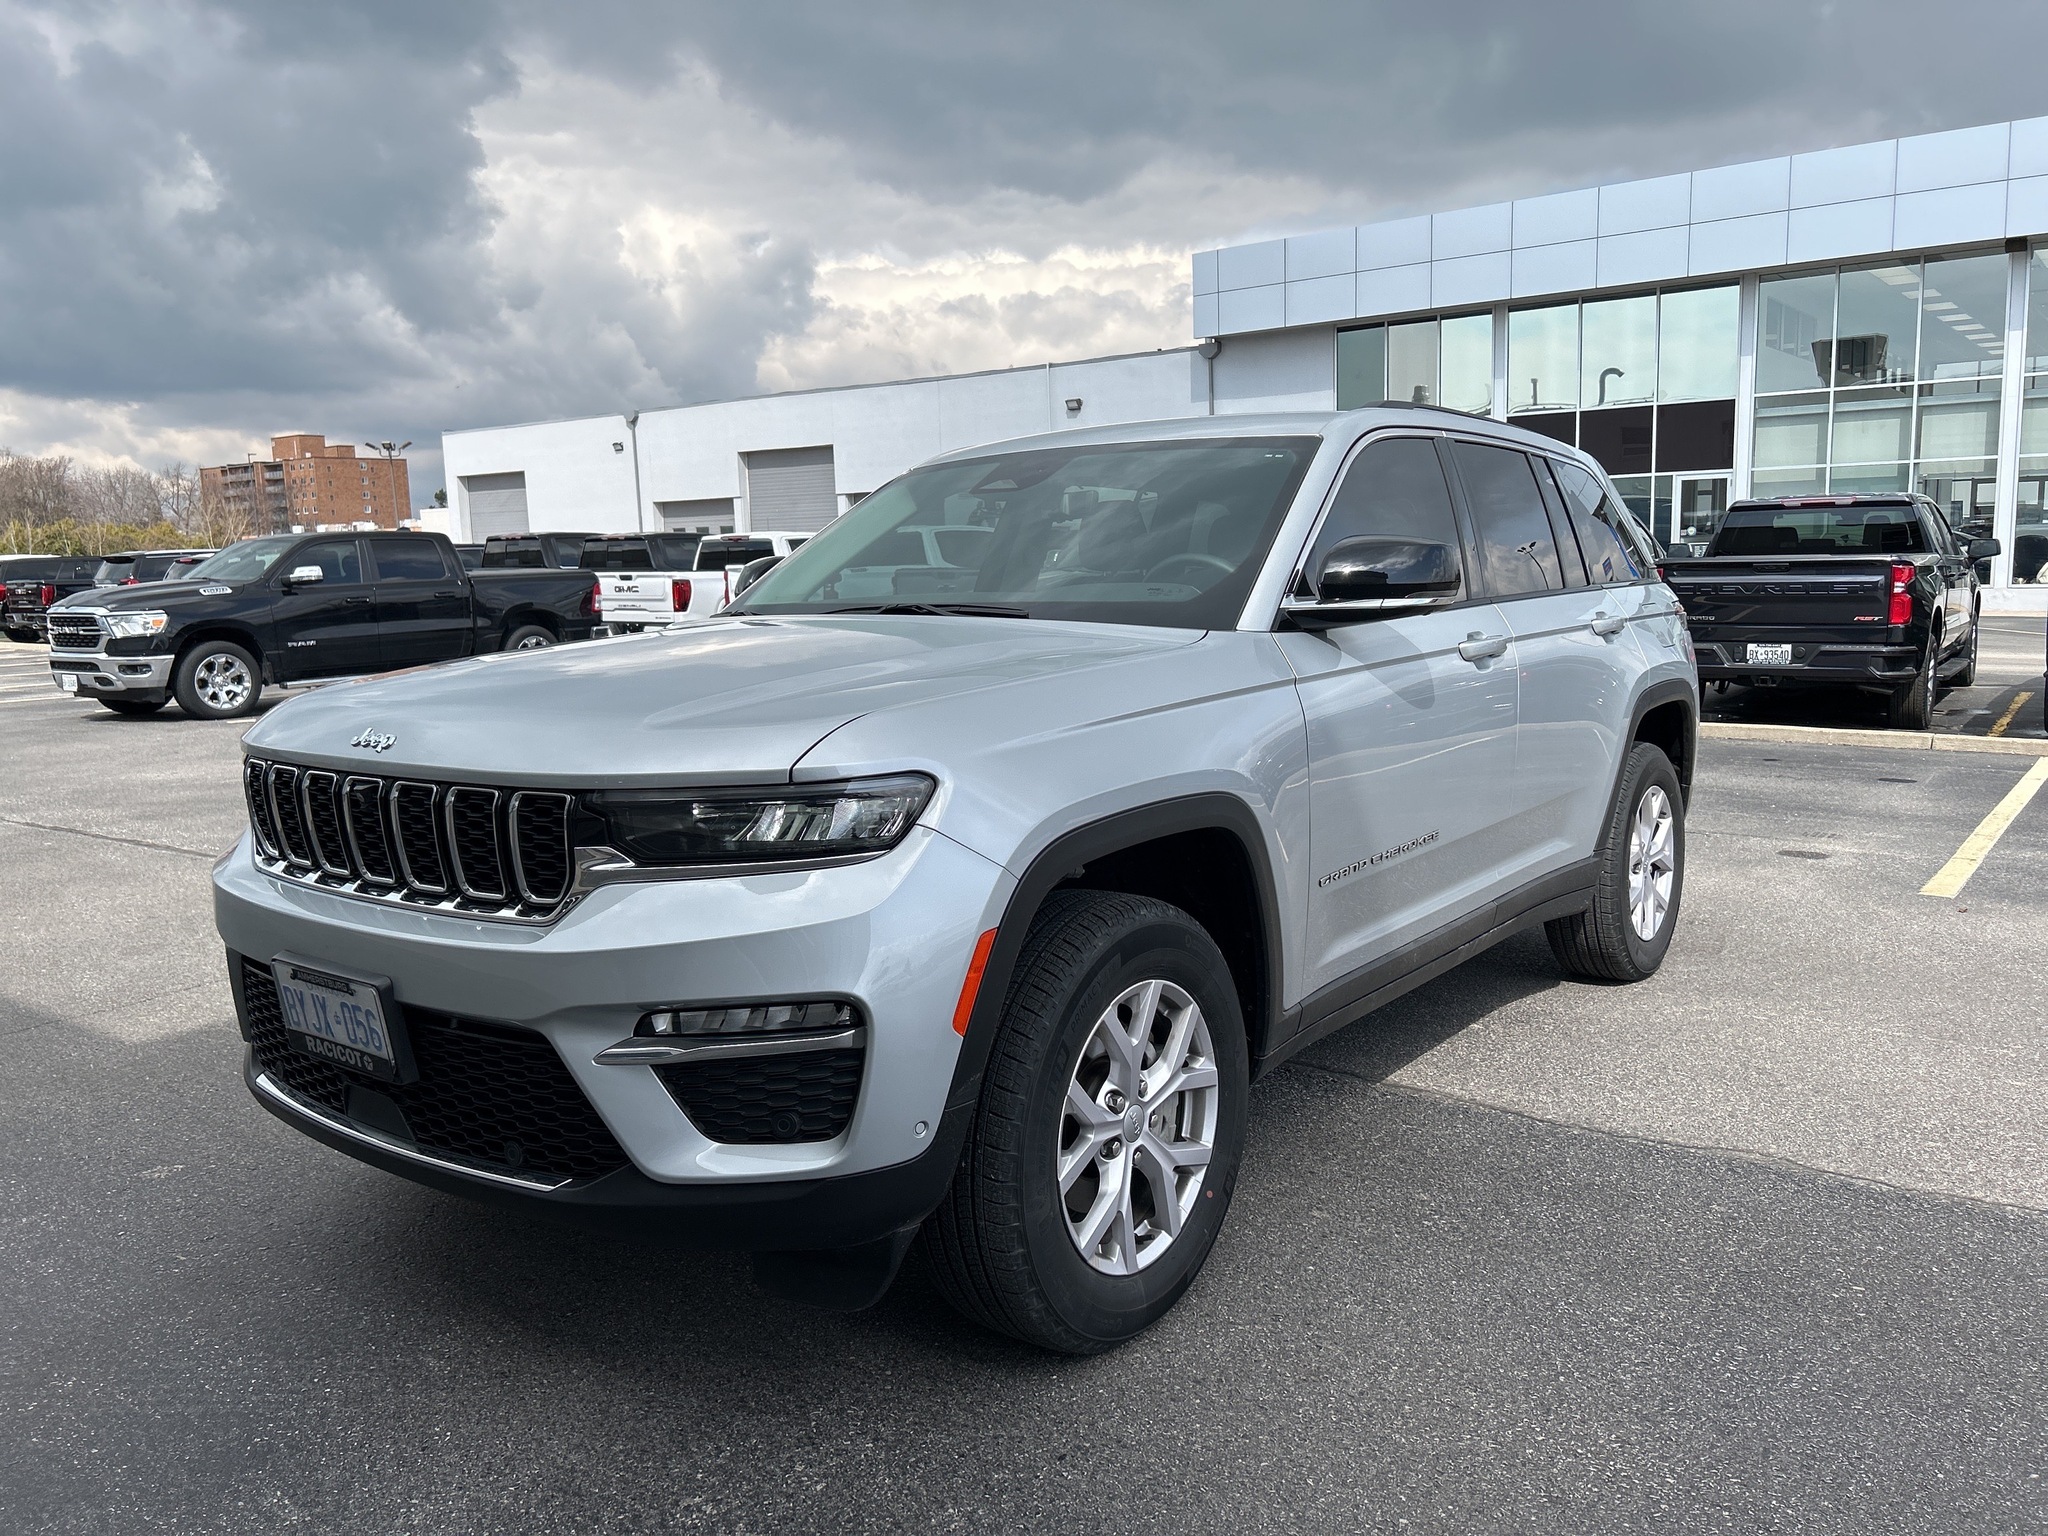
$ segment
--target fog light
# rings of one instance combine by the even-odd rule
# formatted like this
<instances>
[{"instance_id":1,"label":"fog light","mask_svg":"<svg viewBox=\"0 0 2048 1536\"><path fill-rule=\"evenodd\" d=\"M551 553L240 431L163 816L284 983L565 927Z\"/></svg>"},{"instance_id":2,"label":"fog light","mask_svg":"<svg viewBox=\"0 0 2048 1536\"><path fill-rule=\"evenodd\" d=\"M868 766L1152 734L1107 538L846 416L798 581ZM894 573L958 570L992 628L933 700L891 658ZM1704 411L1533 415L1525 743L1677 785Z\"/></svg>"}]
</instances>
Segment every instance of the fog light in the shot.
<instances>
[{"instance_id":1,"label":"fog light","mask_svg":"<svg viewBox=\"0 0 2048 1536\"><path fill-rule=\"evenodd\" d=\"M634 1031L637 1036L735 1035L808 1030L845 1029L853 1023L850 1005L835 1001L810 1001L707 1008L654 1010L641 1016Z\"/></svg>"}]
</instances>

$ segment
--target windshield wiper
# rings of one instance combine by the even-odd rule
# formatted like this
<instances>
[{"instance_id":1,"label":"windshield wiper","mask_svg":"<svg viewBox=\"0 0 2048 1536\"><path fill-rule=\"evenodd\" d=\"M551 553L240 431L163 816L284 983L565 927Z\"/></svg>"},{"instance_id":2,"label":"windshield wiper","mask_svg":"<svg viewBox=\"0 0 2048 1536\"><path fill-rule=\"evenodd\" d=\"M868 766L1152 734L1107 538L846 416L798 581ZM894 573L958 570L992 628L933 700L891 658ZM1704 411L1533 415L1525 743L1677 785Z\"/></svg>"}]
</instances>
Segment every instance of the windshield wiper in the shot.
<instances>
[{"instance_id":1,"label":"windshield wiper","mask_svg":"<svg viewBox=\"0 0 2048 1536\"><path fill-rule=\"evenodd\" d=\"M1014 606L974 603L933 603L905 601L879 604L855 605L826 610L831 614L930 615L953 615L1022 618L1032 617L1028 609Z\"/></svg>"}]
</instances>

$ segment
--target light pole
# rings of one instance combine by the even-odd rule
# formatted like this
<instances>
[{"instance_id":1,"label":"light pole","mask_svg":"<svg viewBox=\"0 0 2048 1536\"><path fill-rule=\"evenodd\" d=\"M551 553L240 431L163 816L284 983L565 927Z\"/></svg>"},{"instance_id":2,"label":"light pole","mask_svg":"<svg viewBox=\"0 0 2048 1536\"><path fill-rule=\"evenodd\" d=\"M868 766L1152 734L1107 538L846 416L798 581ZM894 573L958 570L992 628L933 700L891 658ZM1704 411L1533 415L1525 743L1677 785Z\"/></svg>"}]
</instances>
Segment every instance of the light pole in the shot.
<instances>
[{"instance_id":1,"label":"light pole","mask_svg":"<svg viewBox=\"0 0 2048 1536\"><path fill-rule=\"evenodd\" d=\"M397 456L413 445L411 439L399 444L385 439L380 442L365 443L366 448L384 458L390 464ZM399 508L394 506L394 528L410 515L410 507ZM387 470L386 488L387 494L393 494L395 499L395 471Z\"/></svg>"}]
</instances>

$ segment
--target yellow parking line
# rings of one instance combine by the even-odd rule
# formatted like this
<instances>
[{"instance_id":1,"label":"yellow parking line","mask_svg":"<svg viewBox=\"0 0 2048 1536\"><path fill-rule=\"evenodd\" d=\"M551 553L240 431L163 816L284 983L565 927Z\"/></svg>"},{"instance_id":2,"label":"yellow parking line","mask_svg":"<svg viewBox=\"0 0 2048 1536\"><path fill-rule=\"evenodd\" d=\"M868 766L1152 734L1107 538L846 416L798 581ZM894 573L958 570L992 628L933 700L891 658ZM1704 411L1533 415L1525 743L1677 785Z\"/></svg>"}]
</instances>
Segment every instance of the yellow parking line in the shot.
<instances>
[{"instance_id":1,"label":"yellow parking line","mask_svg":"<svg viewBox=\"0 0 2048 1536\"><path fill-rule=\"evenodd\" d=\"M2034 695L2029 690L2018 693L2009 707L1990 729L1988 734L1995 737L2003 734L2021 709Z\"/></svg>"},{"instance_id":2,"label":"yellow parking line","mask_svg":"<svg viewBox=\"0 0 2048 1536\"><path fill-rule=\"evenodd\" d=\"M2048 780L2048 758L2043 758L2032 767L1980 823L1951 858L1921 890L1920 895L1951 899L1957 895L1989 854L2007 829Z\"/></svg>"}]
</instances>

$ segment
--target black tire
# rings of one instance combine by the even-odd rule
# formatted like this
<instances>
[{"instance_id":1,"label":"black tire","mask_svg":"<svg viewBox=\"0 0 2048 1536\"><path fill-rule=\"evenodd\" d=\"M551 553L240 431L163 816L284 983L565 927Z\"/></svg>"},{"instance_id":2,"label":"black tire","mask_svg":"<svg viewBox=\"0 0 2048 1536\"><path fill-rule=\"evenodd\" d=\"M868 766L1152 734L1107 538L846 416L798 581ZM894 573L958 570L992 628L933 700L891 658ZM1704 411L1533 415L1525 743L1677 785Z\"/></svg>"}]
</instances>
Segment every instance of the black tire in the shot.
<instances>
[{"instance_id":1,"label":"black tire","mask_svg":"<svg viewBox=\"0 0 2048 1536\"><path fill-rule=\"evenodd\" d=\"M1048 898L1031 928L1005 1001L1002 1020L955 1180L921 1235L931 1271L943 1295L968 1318L1042 1348L1077 1355L1094 1354L1135 1336L1173 1306L1205 1261L1227 1212L1244 1144L1248 1097L1248 1059L1241 1011L1228 965L1209 934L1184 911L1155 899L1111 892L1061 891ZM1066 1093L1106 1012L1133 984L1165 980L1191 997L1207 1022L1216 1074L1212 1155L1179 1231L1135 1274L1106 1274L1083 1257L1060 1186L1058 1160L1073 1120ZM1113 1135L1087 1156L1077 1191L1104 1178L1093 1158L1115 1167L1121 1140ZM1139 1137L1147 1130L1141 1104L1125 1110L1138 1116ZM1163 1229L1149 1216L1155 1242ZM1109 1103L1107 1082L1095 1097Z\"/></svg>"},{"instance_id":2,"label":"black tire","mask_svg":"<svg viewBox=\"0 0 2048 1536\"><path fill-rule=\"evenodd\" d=\"M261 669L253 655L234 642L216 639L199 642L181 657L175 669L173 693L181 709L192 718L211 720L238 718L254 711L262 691ZM236 667L240 668L241 687L226 686L237 674Z\"/></svg>"},{"instance_id":3,"label":"black tire","mask_svg":"<svg viewBox=\"0 0 2048 1536\"><path fill-rule=\"evenodd\" d=\"M1974 685L1977 671L1979 624L1974 617L1966 657L1962 666L1951 676L1950 685L1955 688L1967 688Z\"/></svg>"},{"instance_id":4,"label":"black tire","mask_svg":"<svg viewBox=\"0 0 2048 1536\"><path fill-rule=\"evenodd\" d=\"M551 647L557 642L553 632L539 625L523 625L508 633L504 648L508 651L531 650Z\"/></svg>"},{"instance_id":5,"label":"black tire","mask_svg":"<svg viewBox=\"0 0 2048 1536\"><path fill-rule=\"evenodd\" d=\"M1892 728L1920 732L1930 730L1936 691L1936 670L1940 639L1935 635L1928 641L1918 673L1911 682L1894 689L1890 701L1888 721Z\"/></svg>"},{"instance_id":6,"label":"black tire","mask_svg":"<svg viewBox=\"0 0 2048 1536\"><path fill-rule=\"evenodd\" d=\"M151 701L108 697L100 697L97 702L114 713L126 716L144 716L156 713L165 707L166 700Z\"/></svg>"},{"instance_id":7,"label":"black tire","mask_svg":"<svg viewBox=\"0 0 2048 1536\"><path fill-rule=\"evenodd\" d=\"M1685 852L1684 807L1677 773L1669 758L1658 748L1637 742L1624 762L1621 784L1603 841L1593 903L1589 910L1547 922L1545 931L1558 962L1574 977L1593 981L1632 982L1645 979L1659 970L1675 930L1682 896ZM1670 815L1670 878L1668 902L1647 938L1635 926L1631 897L1635 850L1633 834L1638 814L1654 791L1661 793Z\"/></svg>"},{"instance_id":8,"label":"black tire","mask_svg":"<svg viewBox=\"0 0 2048 1536\"><path fill-rule=\"evenodd\" d=\"M9 627L4 630L5 639L17 643L33 643L40 638L34 630Z\"/></svg>"}]
</instances>

